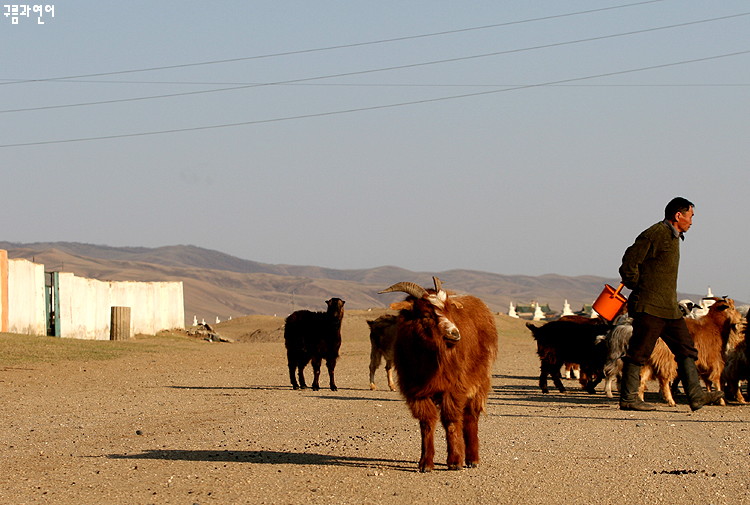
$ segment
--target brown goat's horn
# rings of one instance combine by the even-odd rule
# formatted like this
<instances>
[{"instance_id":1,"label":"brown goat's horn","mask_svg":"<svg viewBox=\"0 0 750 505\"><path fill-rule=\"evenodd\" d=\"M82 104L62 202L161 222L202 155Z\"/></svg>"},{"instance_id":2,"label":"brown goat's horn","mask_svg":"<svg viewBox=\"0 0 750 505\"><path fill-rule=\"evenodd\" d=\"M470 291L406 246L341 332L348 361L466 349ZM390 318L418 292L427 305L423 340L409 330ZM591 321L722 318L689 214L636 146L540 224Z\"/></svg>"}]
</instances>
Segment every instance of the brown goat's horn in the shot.
<instances>
[{"instance_id":1,"label":"brown goat's horn","mask_svg":"<svg viewBox=\"0 0 750 505\"><path fill-rule=\"evenodd\" d=\"M420 298L426 294L426 290L420 286L414 283L410 282L400 282L395 284L384 290L379 292L379 294L394 292L403 292L415 297Z\"/></svg>"},{"instance_id":2,"label":"brown goat's horn","mask_svg":"<svg viewBox=\"0 0 750 505\"><path fill-rule=\"evenodd\" d=\"M440 292L442 289L442 283L440 279L438 277L434 276L433 275L433 280L436 292Z\"/></svg>"}]
</instances>

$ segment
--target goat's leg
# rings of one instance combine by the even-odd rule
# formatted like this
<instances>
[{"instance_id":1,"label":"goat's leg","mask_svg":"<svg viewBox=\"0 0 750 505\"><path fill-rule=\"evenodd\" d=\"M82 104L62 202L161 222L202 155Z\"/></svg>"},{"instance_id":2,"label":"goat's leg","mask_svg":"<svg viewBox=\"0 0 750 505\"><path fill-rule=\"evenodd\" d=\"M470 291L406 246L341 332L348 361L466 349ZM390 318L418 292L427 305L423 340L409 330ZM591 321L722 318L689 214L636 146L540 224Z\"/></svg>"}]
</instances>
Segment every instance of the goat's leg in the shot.
<instances>
[{"instance_id":1,"label":"goat's leg","mask_svg":"<svg viewBox=\"0 0 750 505\"><path fill-rule=\"evenodd\" d=\"M295 377L295 374L297 366L297 357L295 353L291 350L287 350L287 358L290 382L294 390L298 390L300 387Z\"/></svg>"},{"instance_id":2,"label":"goat's leg","mask_svg":"<svg viewBox=\"0 0 750 505\"><path fill-rule=\"evenodd\" d=\"M716 370L710 375L709 380L713 386L713 390L718 391L722 391L721 380L721 370ZM722 397L715 404L722 406L726 406L726 402L724 397Z\"/></svg>"},{"instance_id":3,"label":"goat's leg","mask_svg":"<svg viewBox=\"0 0 750 505\"><path fill-rule=\"evenodd\" d=\"M567 364L563 364L563 367L561 367L561 375L562 375L564 375L565 379L570 379L571 377L571 368L569 368ZM565 373L563 374L563 370Z\"/></svg>"},{"instance_id":4,"label":"goat's leg","mask_svg":"<svg viewBox=\"0 0 750 505\"><path fill-rule=\"evenodd\" d=\"M674 377L676 378L671 382L671 392L673 397L680 394L680 387L681 381L679 377ZM676 367L675 370L674 375L676 376ZM684 384L683 386L683 391L684 389Z\"/></svg>"},{"instance_id":5,"label":"goat's leg","mask_svg":"<svg viewBox=\"0 0 750 505\"><path fill-rule=\"evenodd\" d=\"M592 374L588 379L586 384L585 389L589 394L596 394L596 388L602 379L601 375L597 372L596 374Z\"/></svg>"},{"instance_id":6,"label":"goat's leg","mask_svg":"<svg viewBox=\"0 0 750 505\"><path fill-rule=\"evenodd\" d=\"M335 379L334 374L336 363L336 357L326 358L326 366L328 371L330 388L333 391L337 391L337 387L335 383Z\"/></svg>"},{"instance_id":7,"label":"goat's leg","mask_svg":"<svg viewBox=\"0 0 750 505\"><path fill-rule=\"evenodd\" d=\"M677 405L673 397L672 393L671 382L668 378L660 377L659 379L660 389L662 396L671 408Z\"/></svg>"},{"instance_id":8,"label":"goat's leg","mask_svg":"<svg viewBox=\"0 0 750 505\"><path fill-rule=\"evenodd\" d=\"M562 393L566 393L566 389L562 382L561 378L560 369L560 363L550 366L548 371L551 378L554 384L558 389Z\"/></svg>"},{"instance_id":9,"label":"goat's leg","mask_svg":"<svg viewBox=\"0 0 750 505\"><path fill-rule=\"evenodd\" d=\"M734 389L733 397L738 403L743 404L747 404L747 402L744 397L741 390L741 385L739 381L735 381L737 382L732 385Z\"/></svg>"},{"instance_id":10,"label":"goat's leg","mask_svg":"<svg viewBox=\"0 0 750 505\"><path fill-rule=\"evenodd\" d=\"M370 377L370 390L376 390L377 388L375 384L375 373L381 362L381 352L377 350L374 344L371 348L370 361L369 367Z\"/></svg>"},{"instance_id":11,"label":"goat's leg","mask_svg":"<svg viewBox=\"0 0 750 505\"><path fill-rule=\"evenodd\" d=\"M419 420L421 436L421 454L418 466L419 472L431 472L434 468L434 437L435 427L439 416L438 409L434 402L430 399L421 399L410 402L410 408L414 417Z\"/></svg>"},{"instance_id":12,"label":"goat's leg","mask_svg":"<svg viewBox=\"0 0 750 505\"><path fill-rule=\"evenodd\" d=\"M465 448L463 422L463 418L456 420L444 420L443 424L445 429L447 446L447 459L446 463L449 470L460 470L464 464L465 454Z\"/></svg>"},{"instance_id":13,"label":"goat's leg","mask_svg":"<svg viewBox=\"0 0 750 505\"><path fill-rule=\"evenodd\" d=\"M604 390L605 388L605 393L608 398L613 398L612 387L613 379L610 375L605 378Z\"/></svg>"},{"instance_id":14,"label":"goat's leg","mask_svg":"<svg viewBox=\"0 0 750 505\"><path fill-rule=\"evenodd\" d=\"M581 377L581 368L580 364L573 364L572 369L571 367L572 377L576 379L580 379Z\"/></svg>"},{"instance_id":15,"label":"goat's leg","mask_svg":"<svg viewBox=\"0 0 750 505\"><path fill-rule=\"evenodd\" d=\"M644 401L645 396L645 392L647 389L647 381L643 379L642 375L639 385L638 392L638 396L639 400Z\"/></svg>"},{"instance_id":16,"label":"goat's leg","mask_svg":"<svg viewBox=\"0 0 750 505\"><path fill-rule=\"evenodd\" d=\"M476 468L479 464L479 448L478 425L479 416L481 412L481 401L476 398L469 401L464 411L463 426L463 432L465 451L465 463L468 468Z\"/></svg>"},{"instance_id":17,"label":"goat's leg","mask_svg":"<svg viewBox=\"0 0 750 505\"><path fill-rule=\"evenodd\" d=\"M547 378L548 374L544 363L542 363L540 367L539 386L543 394L549 394L548 383Z\"/></svg>"},{"instance_id":18,"label":"goat's leg","mask_svg":"<svg viewBox=\"0 0 750 505\"><path fill-rule=\"evenodd\" d=\"M639 386L638 389L638 396L639 400L644 401L645 393L648 390L647 385L648 381L652 379L658 380L659 379L653 376L653 369L649 366L641 366Z\"/></svg>"},{"instance_id":19,"label":"goat's leg","mask_svg":"<svg viewBox=\"0 0 750 505\"><path fill-rule=\"evenodd\" d=\"M311 363L313 370L313 377L312 390L317 392L320 388L319 383L322 359L318 357L312 357Z\"/></svg>"},{"instance_id":20,"label":"goat's leg","mask_svg":"<svg viewBox=\"0 0 750 505\"><path fill-rule=\"evenodd\" d=\"M388 386L391 391L395 391L396 389L395 384L393 378L393 366L392 361L386 360L386 364L385 367L387 379Z\"/></svg>"},{"instance_id":21,"label":"goat's leg","mask_svg":"<svg viewBox=\"0 0 750 505\"><path fill-rule=\"evenodd\" d=\"M304 369L306 365L306 363L298 363L297 368L298 372L299 384L301 389L307 389L307 385L304 376Z\"/></svg>"},{"instance_id":22,"label":"goat's leg","mask_svg":"<svg viewBox=\"0 0 750 505\"><path fill-rule=\"evenodd\" d=\"M296 390L300 389L300 387L297 381L295 376L296 368L297 368L295 364L290 362L288 365L289 374L290 380L290 382L294 390Z\"/></svg>"},{"instance_id":23,"label":"goat's leg","mask_svg":"<svg viewBox=\"0 0 750 505\"><path fill-rule=\"evenodd\" d=\"M742 394L741 385L740 381L736 381L736 384L733 384L736 389L735 397L737 402L741 404L747 404L747 402Z\"/></svg>"},{"instance_id":24,"label":"goat's leg","mask_svg":"<svg viewBox=\"0 0 750 505\"><path fill-rule=\"evenodd\" d=\"M442 399L441 408L441 421L446 434L447 454L447 465L449 470L458 470L462 468L465 459L464 430L463 425L465 404L463 405L455 398L450 395L444 395Z\"/></svg>"},{"instance_id":25,"label":"goat's leg","mask_svg":"<svg viewBox=\"0 0 750 505\"><path fill-rule=\"evenodd\" d=\"M736 401L742 404L746 403L741 393L740 382L736 377L735 367L731 369L727 366L723 369L721 381L723 390L725 393L725 398L731 401Z\"/></svg>"}]
</instances>

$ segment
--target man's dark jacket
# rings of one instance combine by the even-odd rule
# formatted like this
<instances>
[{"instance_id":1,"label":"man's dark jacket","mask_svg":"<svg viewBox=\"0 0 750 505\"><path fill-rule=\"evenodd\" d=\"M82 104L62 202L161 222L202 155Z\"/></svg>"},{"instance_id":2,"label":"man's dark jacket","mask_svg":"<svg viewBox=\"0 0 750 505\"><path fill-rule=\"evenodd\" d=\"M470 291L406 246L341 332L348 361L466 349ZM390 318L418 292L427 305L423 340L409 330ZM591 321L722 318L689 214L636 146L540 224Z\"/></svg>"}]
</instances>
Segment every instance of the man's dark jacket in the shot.
<instances>
[{"instance_id":1,"label":"man's dark jacket","mask_svg":"<svg viewBox=\"0 0 750 505\"><path fill-rule=\"evenodd\" d=\"M622 281L632 292L628 300L628 312L632 315L642 312L665 319L679 319L682 315L678 307L676 290L680 255L680 240L683 236L676 231L672 225L666 221L662 221L644 230L624 253L619 271Z\"/></svg>"}]
</instances>

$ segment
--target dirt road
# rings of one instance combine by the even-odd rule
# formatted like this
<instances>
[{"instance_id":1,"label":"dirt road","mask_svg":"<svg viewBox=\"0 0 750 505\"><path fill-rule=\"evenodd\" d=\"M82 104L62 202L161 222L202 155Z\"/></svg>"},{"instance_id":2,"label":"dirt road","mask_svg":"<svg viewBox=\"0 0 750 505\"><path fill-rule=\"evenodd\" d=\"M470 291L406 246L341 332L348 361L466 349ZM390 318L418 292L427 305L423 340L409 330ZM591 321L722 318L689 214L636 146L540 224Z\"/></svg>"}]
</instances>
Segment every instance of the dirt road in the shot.
<instances>
[{"instance_id":1,"label":"dirt road","mask_svg":"<svg viewBox=\"0 0 750 505\"><path fill-rule=\"evenodd\" d=\"M368 389L369 343L364 313L345 318L344 342L337 372L338 391L293 391L289 388L282 341L210 343L184 337L155 351L137 352L109 361L73 361L0 367L2 414L0 497L1 504L370 504L471 503L516 504L657 504L750 504L748 484L750 406L707 407L693 414L683 402L673 409L661 403L657 412L635 413L621 411L601 392L591 397L570 384L571 393L542 395L536 386L538 365L532 340L511 321L502 318L500 348L487 413L480 422L481 466L456 472L446 470L444 438L439 432L435 472L418 474L419 430L398 393ZM226 326L234 336L254 334L252 329ZM376 379L384 386L382 369Z\"/></svg>"}]
</instances>

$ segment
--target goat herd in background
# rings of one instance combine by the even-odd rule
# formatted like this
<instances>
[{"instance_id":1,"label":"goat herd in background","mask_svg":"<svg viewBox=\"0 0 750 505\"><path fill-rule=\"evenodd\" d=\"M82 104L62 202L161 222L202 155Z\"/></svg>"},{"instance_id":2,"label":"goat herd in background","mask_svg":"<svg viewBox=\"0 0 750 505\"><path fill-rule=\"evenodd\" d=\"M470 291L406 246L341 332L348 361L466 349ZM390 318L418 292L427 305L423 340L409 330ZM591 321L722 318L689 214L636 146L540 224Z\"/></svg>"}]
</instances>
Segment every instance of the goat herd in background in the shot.
<instances>
[{"instance_id":1,"label":"goat herd in background","mask_svg":"<svg viewBox=\"0 0 750 505\"><path fill-rule=\"evenodd\" d=\"M539 386L543 393L548 393L547 376L551 377L558 390L566 392L561 380L561 368L577 365L580 369L579 381L585 390L593 394L597 385L604 379L606 396L612 398L612 383L618 380L622 369L622 361L632 332L631 319L622 314L611 324L600 318L595 319L579 316L566 316L538 327L527 323L537 344L537 350L541 364ZM690 314L686 315L686 322L698 352L697 369L708 390L724 390L728 399L742 403L746 403L739 387L740 381L747 380L750 373L750 359L745 341L745 321L731 298L712 298L712 304L705 315L695 318ZM663 341L659 339L648 363L642 368L639 395L642 400L648 381L653 380L658 381L661 395L670 406L676 406L672 393L677 387L677 366L674 356ZM721 398L720 403L725 406L725 401Z\"/></svg>"},{"instance_id":2,"label":"goat herd in background","mask_svg":"<svg viewBox=\"0 0 750 505\"><path fill-rule=\"evenodd\" d=\"M478 420L490 392L491 368L497 354L498 340L494 316L483 302L475 297L445 291L438 277L433 277L434 289L427 289L410 282L399 282L379 293L402 292L407 294L397 315L384 315L369 322L371 343L370 388L375 389L375 372L384 358L389 389L397 389L392 374L394 367L398 377L398 386L413 416L419 421L422 441L419 470L426 473L434 468L434 434L438 418L446 431L448 469L477 466L479 461ZM563 394L562 370L574 368L579 371L579 382L585 391L594 394L599 383L603 381L606 395L612 399L612 384L619 379L624 354L632 331L631 320L623 314L610 323L604 319L573 315L560 318L541 325L526 324L536 342L540 365L539 388L548 394L548 377ZM724 390L728 400L746 403L739 384L750 377L750 352L745 341L746 322L731 298L714 298L707 314L697 318L688 313L686 320L698 351L697 368L708 390ZM287 317L284 332L290 381L294 389L307 388L302 369L311 362L313 370L312 390L318 391L322 360L326 360L331 390L336 391L334 372L340 348L344 301L338 298L330 298L327 312L297 311ZM660 339L647 365L642 368L640 395L642 399L648 380L658 380L661 395L670 406L675 406L673 394L678 384L676 361L666 345Z\"/></svg>"}]
</instances>

